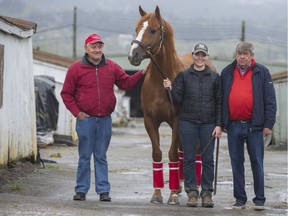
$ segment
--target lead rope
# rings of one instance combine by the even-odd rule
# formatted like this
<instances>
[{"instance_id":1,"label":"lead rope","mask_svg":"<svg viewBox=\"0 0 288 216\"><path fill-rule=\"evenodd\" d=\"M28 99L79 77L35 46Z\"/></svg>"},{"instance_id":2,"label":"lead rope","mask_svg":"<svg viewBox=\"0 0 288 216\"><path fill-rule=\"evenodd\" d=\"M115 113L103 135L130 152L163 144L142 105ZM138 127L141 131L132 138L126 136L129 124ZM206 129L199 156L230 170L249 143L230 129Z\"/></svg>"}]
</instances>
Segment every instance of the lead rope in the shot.
<instances>
[{"instance_id":1,"label":"lead rope","mask_svg":"<svg viewBox=\"0 0 288 216\"><path fill-rule=\"evenodd\" d=\"M149 53L151 59L154 64L157 68L161 75L164 79L168 79L168 77L166 77L160 67L157 63L154 58L154 56ZM168 94L169 98L172 108L173 113L175 113L174 110L174 105L172 95L170 90L166 89L166 90Z\"/></svg>"},{"instance_id":2,"label":"lead rope","mask_svg":"<svg viewBox=\"0 0 288 216\"><path fill-rule=\"evenodd\" d=\"M216 152L215 167L214 185L214 195L216 195L217 184L217 180L218 164L219 148L219 138L216 138L217 140ZM207 148L211 143L214 138L213 136L212 136L208 143L206 145L204 149L201 153L202 156L205 152Z\"/></svg>"},{"instance_id":3,"label":"lead rope","mask_svg":"<svg viewBox=\"0 0 288 216\"><path fill-rule=\"evenodd\" d=\"M218 166L219 148L219 138L217 138L217 142L216 153L215 168L215 172L214 183L214 195L216 195L217 183Z\"/></svg>"}]
</instances>

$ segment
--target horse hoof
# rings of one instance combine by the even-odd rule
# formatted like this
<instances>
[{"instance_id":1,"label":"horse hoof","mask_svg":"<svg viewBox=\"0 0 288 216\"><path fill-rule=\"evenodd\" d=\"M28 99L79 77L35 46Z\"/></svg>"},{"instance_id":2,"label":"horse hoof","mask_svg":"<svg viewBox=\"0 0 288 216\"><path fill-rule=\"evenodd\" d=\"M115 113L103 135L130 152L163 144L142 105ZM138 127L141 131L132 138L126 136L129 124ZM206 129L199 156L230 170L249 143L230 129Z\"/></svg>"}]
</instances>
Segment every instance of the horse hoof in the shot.
<instances>
[{"instance_id":1,"label":"horse hoof","mask_svg":"<svg viewBox=\"0 0 288 216\"><path fill-rule=\"evenodd\" d=\"M167 202L167 204L172 205L179 205L180 204L179 197L177 194L174 194L170 196Z\"/></svg>"},{"instance_id":2,"label":"horse hoof","mask_svg":"<svg viewBox=\"0 0 288 216\"><path fill-rule=\"evenodd\" d=\"M163 202L163 197L161 196L152 196L151 201L150 199L150 203L155 204L162 204Z\"/></svg>"}]
</instances>

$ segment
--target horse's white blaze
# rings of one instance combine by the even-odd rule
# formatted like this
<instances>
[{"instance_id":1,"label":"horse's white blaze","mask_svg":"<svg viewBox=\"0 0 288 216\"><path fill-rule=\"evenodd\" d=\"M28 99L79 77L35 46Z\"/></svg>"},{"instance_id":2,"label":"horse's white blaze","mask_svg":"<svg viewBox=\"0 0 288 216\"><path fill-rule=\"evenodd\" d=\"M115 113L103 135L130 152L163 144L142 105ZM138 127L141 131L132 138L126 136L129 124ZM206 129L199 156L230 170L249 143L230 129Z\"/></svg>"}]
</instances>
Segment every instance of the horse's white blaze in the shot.
<instances>
[{"instance_id":1,"label":"horse's white blaze","mask_svg":"<svg viewBox=\"0 0 288 216\"><path fill-rule=\"evenodd\" d=\"M141 42L146 29L147 29L148 25L148 21L144 21L146 22L143 22L143 24L142 28L136 38L136 40ZM130 50L129 55L131 58L132 56L133 50L137 48L139 45L140 44L134 43L133 43Z\"/></svg>"}]
</instances>

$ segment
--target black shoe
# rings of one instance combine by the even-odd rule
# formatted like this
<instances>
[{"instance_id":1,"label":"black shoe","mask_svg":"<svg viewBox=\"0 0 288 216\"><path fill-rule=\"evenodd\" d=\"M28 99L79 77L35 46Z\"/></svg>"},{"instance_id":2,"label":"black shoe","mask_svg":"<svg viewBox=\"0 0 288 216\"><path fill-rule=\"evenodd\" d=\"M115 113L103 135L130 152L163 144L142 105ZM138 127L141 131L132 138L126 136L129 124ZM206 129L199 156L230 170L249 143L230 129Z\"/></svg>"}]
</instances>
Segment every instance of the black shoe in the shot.
<instances>
[{"instance_id":1,"label":"black shoe","mask_svg":"<svg viewBox=\"0 0 288 216\"><path fill-rule=\"evenodd\" d=\"M236 202L232 207L232 209L245 209L246 207L246 205L241 203Z\"/></svg>"},{"instance_id":2,"label":"black shoe","mask_svg":"<svg viewBox=\"0 0 288 216\"><path fill-rule=\"evenodd\" d=\"M78 201L85 201L86 199L86 194L82 192L75 192L77 193L73 196L73 200Z\"/></svg>"},{"instance_id":3,"label":"black shoe","mask_svg":"<svg viewBox=\"0 0 288 216\"><path fill-rule=\"evenodd\" d=\"M110 197L108 192L104 192L106 193L101 193L100 196L100 201L112 202L111 201L111 197Z\"/></svg>"}]
</instances>

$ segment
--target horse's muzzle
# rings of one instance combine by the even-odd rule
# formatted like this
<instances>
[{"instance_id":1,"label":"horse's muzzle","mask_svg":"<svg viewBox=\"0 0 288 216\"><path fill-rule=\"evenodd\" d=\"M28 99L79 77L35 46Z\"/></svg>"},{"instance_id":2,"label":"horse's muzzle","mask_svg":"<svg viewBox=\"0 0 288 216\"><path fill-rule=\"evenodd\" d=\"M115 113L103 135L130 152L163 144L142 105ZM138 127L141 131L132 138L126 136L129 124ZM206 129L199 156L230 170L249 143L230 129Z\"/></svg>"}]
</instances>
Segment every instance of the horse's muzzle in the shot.
<instances>
[{"instance_id":1,"label":"horse's muzzle","mask_svg":"<svg viewBox=\"0 0 288 216\"><path fill-rule=\"evenodd\" d=\"M142 59L137 57L138 55L133 54L133 56L129 55L128 54L128 59L130 63L131 64L135 66L139 66L141 63Z\"/></svg>"}]
</instances>

